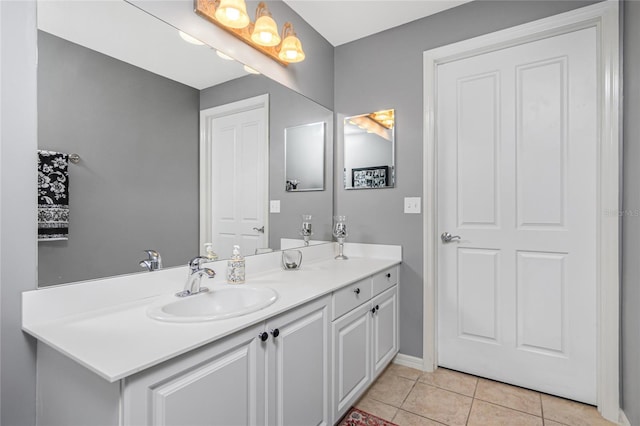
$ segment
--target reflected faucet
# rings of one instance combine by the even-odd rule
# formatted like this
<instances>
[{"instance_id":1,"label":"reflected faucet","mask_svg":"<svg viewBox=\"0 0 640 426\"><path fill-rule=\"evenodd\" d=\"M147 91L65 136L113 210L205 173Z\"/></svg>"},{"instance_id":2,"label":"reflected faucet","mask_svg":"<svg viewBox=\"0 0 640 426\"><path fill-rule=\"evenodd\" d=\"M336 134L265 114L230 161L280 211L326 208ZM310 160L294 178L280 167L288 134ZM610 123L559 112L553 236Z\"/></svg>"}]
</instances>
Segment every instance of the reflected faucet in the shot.
<instances>
[{"instance_id":1,"label":"reflected faucet","mask_svg":"<svg viewBox=\"0 0 640 426\"><path fill-rule=\"evenodd\" d=\"M162 269L163 265L162 264L162 260L160 254L155 250L150 249L143 251L147 254L148 258L139 262L140 266L147 269L149 271L153 271L157 270Z\"/></svg>"},{"instance_id":2,"label":"reflected faucet","mask_svg":"<svg viewBox=\"0 0 640 426\"><path fill-rule=\"evenodd\" d=\"M190 260L188 264L189 268L189 274L183 291L176 293L176 296L180 297L184 297L208 291L209 289L205 287L201 287L201 281L203 277L210 279L215 277L215 271L209 268L202 268L200 264L211 261L207 257L199 256Z\"/></svg>"}]
</instances>

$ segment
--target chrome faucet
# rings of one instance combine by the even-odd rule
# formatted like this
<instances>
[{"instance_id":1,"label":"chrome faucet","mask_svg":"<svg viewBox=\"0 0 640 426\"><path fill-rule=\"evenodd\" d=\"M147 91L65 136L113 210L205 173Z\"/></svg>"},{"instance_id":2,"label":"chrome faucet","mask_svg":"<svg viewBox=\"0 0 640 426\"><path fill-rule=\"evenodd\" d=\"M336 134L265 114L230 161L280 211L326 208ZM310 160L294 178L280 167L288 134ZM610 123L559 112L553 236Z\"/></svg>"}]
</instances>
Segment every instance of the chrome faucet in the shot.
<instances>
[{"instance_id":1,"label":"chrome faucet","mask_svg":"<svg viewBox=\"0 0 640 426\"><path fill-rule=\"evenodd\" d=\"M176 293L176 296L180 297L184 297L208 291L209 289L205 287L201 287L201 281L203 277L210 279L215 277L215 271L209 268L202 268L200 264L211 261L207 257L199 256L190 260L188 264L189 268L189 274L183 291Z\"/></svg>"},{"instance_id":2,"label":"chrome faucet","mask_svg":"<svg viewBox=\"0 0 640 426\"><path fill-rule=\"evenodd\" d=\"M139 262L139 265L144 268L147 268L148 271L153 271L157 270L162 269L163 265L162 264L162 260L160 254L155 250L150 249L145 251L146 255L147 253L148 258Z\"/></svg>"}]
</instances>

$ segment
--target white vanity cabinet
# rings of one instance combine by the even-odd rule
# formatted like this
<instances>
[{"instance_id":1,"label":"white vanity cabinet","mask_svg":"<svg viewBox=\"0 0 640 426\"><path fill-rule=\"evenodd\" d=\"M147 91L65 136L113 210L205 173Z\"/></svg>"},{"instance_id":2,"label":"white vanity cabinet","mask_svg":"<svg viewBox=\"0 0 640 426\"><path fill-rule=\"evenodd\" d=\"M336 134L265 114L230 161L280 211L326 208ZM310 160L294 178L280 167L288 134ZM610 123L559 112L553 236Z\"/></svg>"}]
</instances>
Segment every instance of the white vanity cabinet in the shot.
<instances>
[{"instance_id":1,"label":"white vanity cabinet","mask_svg":"<svg viewBox=\"0 0 640 426\"><path fill-rule=\"evenodd\" d=\"M329 359L329 297L324 297L263 322L206 347L192 352L177 360L173 360L125 379L124 394L125 426L148 425L168 426L203 425L209 426L252 425L329 425L328 377Z\"/></svg>"},{"instance_id":2,"label":"white vanity cabinet","mask_svg":"<svg viewBox=\"0 0 640 426\"><path fill-rule=\"evenodd\" d=\"M267 424L272 425L330 425L330 348L331 340L329 336L329 295L321 299L267 321L266 329L270 334L266 343L267 353L267 394L269 400L267 404Z\"/></svg>"},{"instance_id":3,"label":"white vanity cabinet","mask_svg":"<svg viewBox=\"0 0 640 426\"><path fill-rule=\"evenodd\" d=\"M394 267L369 278L350 285L333 293L332 300L334 308L332 326L333 348L332 360L333 384L332 412L334 420L338 420L358 399L377 376L391 361L398 351L398 313L397 268Z\"/></svg>"}]
</instances>

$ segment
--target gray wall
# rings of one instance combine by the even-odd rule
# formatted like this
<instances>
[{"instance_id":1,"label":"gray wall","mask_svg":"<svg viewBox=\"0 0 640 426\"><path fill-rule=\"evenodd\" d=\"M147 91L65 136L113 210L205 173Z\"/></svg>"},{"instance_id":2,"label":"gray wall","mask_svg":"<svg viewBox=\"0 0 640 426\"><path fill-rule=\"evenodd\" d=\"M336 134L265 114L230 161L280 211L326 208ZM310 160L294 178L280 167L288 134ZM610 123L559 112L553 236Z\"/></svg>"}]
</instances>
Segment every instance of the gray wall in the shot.
<instances>
[{"instance_id":1,"label":"gray wall","mask_svg":"<svg viewBox=\"0 0 640 426\"><path fill-rule=\"evenodd\" d=\"M640 72L640 1L625 1L624 6L624 46L624 78L623 173L624 186L623 192L622 243L622 336L621 365L622 407L632 426L640 424L640 308L640 249L640 167L640 124L637 118L640 114L640 82L638 78Z\"/></svg>"},{"instance_id":2,"label":"gray wall","mask_svg":"<svg viewBox=\"0 0 640 426\"><path fill-rule=\"evenodd\" d=\"M263 94L268 93L270 105L269 132L270 168L269 199L281 201L281 214L269 214L270 228L269 247L280 247L280 238L300 238L301 214L313 214L314 239L331 240L331 231L333 196L333 112L305 97L263 76L250 75L201 91L200 109L205 109ZM318 122L327 122L326 135L327 139L325 158L325 190L308 192L285 192L284 157L284 128Z\"/></svg>"},{"instance_id":3,"label":"gray wall","mask_svg":"<svg viewBox=\"0 0 640 426\"><path fill-rule=\"evenodd\" d=\"M199 91L44 32L38 31L38 147L43 149L80 154L80 164L69 164L70 207L69 241L45 241L38 244L39 285L49 285L141 271L138 262L145 257L141 250L154 248L161 253L165 267L179 265L198 254L198 191Z\"/></svg>"},{"instance_id":4,"label":"gray wall","mask_svg":"<svg viewBox=\"0 0 640 426\"><path fill-rule=\"evenodd\" d=\"M592 2L572 1L485 1L480 0L335 48L335 76L334 111L349 116L390 108L396 108L396 188L348 191L340 187L336 189L336 214L346 214L351 224L349 240L354 242L398 244L403 246L403 263L401 269L400 304L400 353L422 358L423 248L422 215L403 215L403 197L422 196L423 122L423 51L549 16L587 5ZM335 169L337 182L341 182L342 159L339 154ZM369 213L375 207L376 215ZM337 149L342 150L339 142Z\"/></svg>"},{"instance_id":5,"label":"gray wall","mask_svg":"<svg viewBox=\"0 0 640 426\"><path fill-rule=\"evenodd\" d=\"M36 199L35 195L36 179L36 158L35 153L37 144L36 125L36 14L35 1L0 1L0 61L1 67L0 90L0 228L2 237L0 243L0 311L2 315L0 330L0 414L0 424L8 426L26 426L35 424L35 341L21 332L21 292L35 289L37 256L36 243Z\"/></svg>"}]
</instances>

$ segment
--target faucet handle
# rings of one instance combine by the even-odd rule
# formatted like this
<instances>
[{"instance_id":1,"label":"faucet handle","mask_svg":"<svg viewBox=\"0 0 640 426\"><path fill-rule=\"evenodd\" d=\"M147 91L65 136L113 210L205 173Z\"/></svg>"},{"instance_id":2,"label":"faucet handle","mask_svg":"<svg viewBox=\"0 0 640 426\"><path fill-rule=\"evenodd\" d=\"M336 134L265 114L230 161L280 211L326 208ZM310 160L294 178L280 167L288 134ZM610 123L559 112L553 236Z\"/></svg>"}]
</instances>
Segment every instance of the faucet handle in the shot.
<instances>
[{"instance_id":1,"label":"faucet handle","mask_svg":"<svg viewBox=\"0 0 640 426\"><path fill-rule=\"evenodd\" d=\"M198 271L202 269L200 265L211 260L206 257L202 256L197 256L190 260L188 263L191 273L197 272Z\"/></svg>"}]
</instances>

